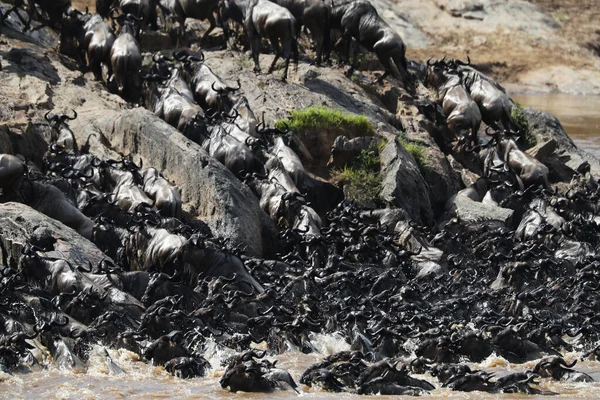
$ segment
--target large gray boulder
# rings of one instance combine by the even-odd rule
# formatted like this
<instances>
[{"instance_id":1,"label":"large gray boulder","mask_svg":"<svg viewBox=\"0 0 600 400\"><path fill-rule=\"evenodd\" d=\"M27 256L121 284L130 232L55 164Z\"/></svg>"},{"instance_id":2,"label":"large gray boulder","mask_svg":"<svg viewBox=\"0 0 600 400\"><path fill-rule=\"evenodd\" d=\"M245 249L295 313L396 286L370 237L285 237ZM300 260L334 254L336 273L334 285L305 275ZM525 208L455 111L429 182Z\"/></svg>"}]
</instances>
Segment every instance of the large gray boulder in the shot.
<instances>
[{"instance_id":1,"label":"large gray boulder","mask_svg":"<svg viewBox=\"0 0 600 400\"><path fill-rule=\"evenodd\" d=\"M273 230L265 224L273 224L259 207L258 202L252 192L221 164L209 156L200 146L184 137L181 133L145 109L137 108L123 111L97 110L82 111L77 119L71 123L79 142L83 142L91 134L96 133L113 150L125 155L134 153L141 158L144 166L152 166L160 170L165 177L179 187L187 211L193 216L198 217L208 224L215 236L229 238L233 244L247 246L247 251L254 256L263 256L263 232Z\"/></svg>"},{"instance_id":2,"label":"large gray boulder","mask_svg":"<svg viewBox=\"0 0 600 400\"><path fill-rule=\"evenodd\" d=\"M410 215L411 219L424 224L431 224L433 220L433 213L430 200L428 193L428 188L412 155L405 150L397 140L390 140L380 153L381 165L381 174L383 178L380 198L390 206L402 208Z\"/></svg>"},{"instance_id":3,"label":"large gray boulder","mask_svg":"<svg viewBox=\"0 0 600 400\"><path fill-rule=\"evenodd\" d=\"M553 142L555 146L553 153L544 157L543 161L550 168L551 172L563 181L569 181L572 175L576 172L580 172L586 169L588 163L591 174L598 180L600 177L600 161L595 157L589 153L578 148L568 136L558 119L547 112L535 110L531 108L527 108L523 110L523 114L528 123L529 130L529 134L533 136L538 144L549 142Z\"/></svg>"},{"instance_id":4,"label":"large gray boulder","mask_svg":"<svg viewBox=\"0 0 600 400\"><path fill-rule=\"evenodd\" d=\"M43 214L24 204L12 202L0 204L0 241L3 261L9 266L16 268L24 246L32 236L37 237L49 235L56 239L53 251L46 252L44 256L67 260L73 265L83 265L87 267L90 263L95 266L104 259L112 260L97 248L95 244L81 236L77 232L58 221Z\"/></svg>"},{"instance_id":5,"label":"large gray boulder","mask_svg":"<svg viewBox=\"0 0 600 400\"><path fill-rule=\"evenodd\" d=\"M509 209L503 208L493 204L475 201L465 195L459 194L450 202L443 224L453 218L457 218L460 222L478 222L496 220L507 224L511 222L514 211Z\"/></svg>"}]
</instances>

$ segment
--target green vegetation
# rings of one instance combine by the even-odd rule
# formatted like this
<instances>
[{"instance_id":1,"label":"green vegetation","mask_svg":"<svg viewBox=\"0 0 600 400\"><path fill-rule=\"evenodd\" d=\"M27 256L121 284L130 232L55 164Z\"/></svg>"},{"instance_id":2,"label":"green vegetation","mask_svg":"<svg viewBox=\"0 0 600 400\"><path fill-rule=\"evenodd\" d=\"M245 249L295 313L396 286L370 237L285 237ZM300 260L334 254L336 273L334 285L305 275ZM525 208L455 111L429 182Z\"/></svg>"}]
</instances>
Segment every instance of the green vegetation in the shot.
<instances>
[{"instance_id":1,"label":"green vegetation","mask_svg":"<svg viewBox=\"0 0 600 400\"><path fill-rule=\"evenodd\" d=\"M416 162L420 170L423 175L427 174L430 170L430 168L426 162L425 151L425 147L421 144L417 142L412 142L405 138L400 136L399 139L403 147L412 155Z\"/></svg>"},{"instance_id":2,"label":"green vegetation","mask_svg":"<svg viewBox=\"0 0 600 400\"><path fill-rule=\"evenodd\" d=\"M365 205L373 202L376 200L381 189L382 178L378 172L358 169L346 166L343 170L335 172L334 181L343 186L346 199L354 202L359 205Z\"/></svg>"},{"instance_id":3,"label":"green vegetation","mask_svg":"<svg viewBox=\"0 0 600 400\"><path fill-rule=\"evenodd\" d=\"M516 124L525 132L529 131L528 127L528 123L524 115L523 108L521 104L515 101L512 110L511 117Z\"/></svg>"},{"instance_id":4,"label":"green vegetation","mask_svg":"<svg viewBox=\"0 0 600 400\"><path fill-rule=\"evenodd\" d=\"M349 137L366 136L370 136L375 133L375 129L369 120L364 116L350 114L327 108L318 106L314 106L305 109L292 111L288 119L281 120L276 123L277 128L283 129L286 123L292 131L298 134L305 134L321 130L326 130L337 135L344 135Z\"/></svg>"},{"instance_id":5,"label":"green vegetation","mask_svg":"<svg viewBox=\"0 0 600 400\"><path fill-rule=\"evenodd\" d=\"M380 172L380 152L386 144L385 140L381 140L378 144L366 150L362 150L359 155L341 170L333 170L333 181L337 184L344 187L344 192L347 199L353 201L359 205L364 205L375 202L381 189L382 179Z\"/></svg>"},{"instance_id":6,"label":"green vegetation","mask_svg":"<svg viewBox=\"0 0 600 400\"><path fill-rule=\"evenodd\" d=\"M532 136L529 130L528 123L524 115L523 109L522 105L517 102L514 102L511 115L512 120L517 124L522 133L521 141L526 148L534 147L537 143L536 139Z\"/></svg>"}]
</instances>

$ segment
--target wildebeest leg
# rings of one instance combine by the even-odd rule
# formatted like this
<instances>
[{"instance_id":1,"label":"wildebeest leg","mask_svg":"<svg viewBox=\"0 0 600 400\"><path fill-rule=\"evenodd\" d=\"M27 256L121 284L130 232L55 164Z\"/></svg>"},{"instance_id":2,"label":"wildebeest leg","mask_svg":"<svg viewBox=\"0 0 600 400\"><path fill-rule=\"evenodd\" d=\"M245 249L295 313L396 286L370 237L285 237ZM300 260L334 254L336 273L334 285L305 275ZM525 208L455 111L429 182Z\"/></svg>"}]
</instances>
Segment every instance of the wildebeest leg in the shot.
<instances>
[{"instance_id":1,"label":"wildebeest leg","mask_svg":"<svg viewBox=\"0 0 600 400\"><path fill-rule=\"evenodd\" d=\"M391 74L394 75L393 72L394 72L393 68L389 54L382 52L376 52L376 54L379 60L383 66L384 68L384 73L375 81L379 84L381 84L386 77Z\"/></svg>"},{"instance_id":2,"label":"wildebeest leg","mask_svg":"<svg viewBox=\"0 0 600 400\"><path fill-rule=\"evenodd\" d=\"M216 25L216 21L213 14L210 14L209 17L207 17L208 20L210 25L208 29L202 37L200 41L203 42L204 42L211 32L215 29Z\"/></svg>"},{"instance_id":3,"label":"wildebeest leg","mask_svg":"<svg viewBox=\"0 0 600 400\"><path fill-rule=\"evenodd\" d=\"M353 40L353 59L349 69L346 74L349 77L351 77L358 66L358 56L360 48L359 42L357 40Z\"/></svg>"},{"instance_id":4,"label":"wildebeest leg","mask_svg":"<svg viewBox=\"0 0 600 400\"><path fill-rule=\"evenodd\" d=\"M271 65L268 71L269 75L275 69L276 63L281 56L281 48L279 44L279 41L277 37L271 36L269 39L271 43L274 50L275 56ZM284 75L284 79L285 79L286 75ZM287 70L286 73L287 74Z\"/></svg>"},{"instance_id":5,"label":"wildebeest leg","mask_svg":"<svg viewBox=\"0 0 600 400\"><path fill-rule=\"evenodd\" d=\"M311 25L309 28L311 36L315 42L316 48L316 57L315 63L318 67L322 64L323 52L324 35L322 31L319 27Z\"/></svg>"},{"instance_id":6,"label":"wildebeest leg","mask_svg":"<svg viewBox=\"0 0 600 400\"><path fill-rule=\"evenodd\" d=\"M149 14L150 24L152 30L157 31L158 29L158 22L157 24L158 16L156 2L151 0L150 3L150 7L151 9Z\"/></svg>"},{"instance_id":7,"label":"wildebeest leg","mask_svg":"<svg viewBox=\"0 0 600 400\"><path fill-rule=\"evenodd\" d=\"M259 54L260 50L261 38L258 35L250 37L252 56L255 64L254 71L256 73L260 73L261 71L259 60Z\"/></svg>"}]
</instances>

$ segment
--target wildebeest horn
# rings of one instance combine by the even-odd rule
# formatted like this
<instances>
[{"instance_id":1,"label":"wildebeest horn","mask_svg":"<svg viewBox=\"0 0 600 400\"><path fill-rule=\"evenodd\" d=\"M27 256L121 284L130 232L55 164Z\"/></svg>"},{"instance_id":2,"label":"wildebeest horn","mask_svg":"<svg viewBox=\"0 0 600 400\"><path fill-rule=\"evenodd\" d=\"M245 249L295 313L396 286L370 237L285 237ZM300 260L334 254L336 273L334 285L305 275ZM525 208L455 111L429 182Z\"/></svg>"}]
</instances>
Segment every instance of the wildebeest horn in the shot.
<instances>
[{"instance_id":1,"label":"wildebeest horn","mask_svg":"<svg viewBox=\"0 0 600 400\"><path fill-rule=\"evenodd\" d=\"M471 61L469 55L467 55L467 63L464 63L463 61L456 59L453 61L458 65L471 66Z\"/></svg>"},{"instance_id":2,"label":"wildebeest horn","mask_svg":"<svg viewBox=\"0 0 600 400\"><path fill-rule=\"evenodd\" d=\"M241 84L239 79L237 79L237 81L236 81L238 86L237 88L229 87L227 87L227 90L230 91L236 91L240 89L241 89Z\"/></svg>"},{"instance_id":3,"label":"wildebeest horn","mask_svg":"<svg viewBox=\"0 0 600 400\"><path fill-rule=\"evenodd\" d=\"M249 136L245 139L244 143L247 147L251 147L256 143L258 143L258 140L255 138L251 136ZM250 141L254 142L251 145Z\"/></svg>"},{"instance_id":4,"label":"wildebeest horn","mask_svg":"<svg viewBox=\"0 0 600 400\"><path fill-rule=\"evenodd\" d=\"M559 362L559 364L567 368L571 368L575 366L577 363L577 359L576 359L571 363L573 364L567 364L563 357L561 358Z\"/></svg>"},{"instance_id":5,"label":"wildebeest horn","mask_svg":"<svg viewBox=\"0 0 600 400\"><path fill-rule=\"evenodd\" d=\"M497 131L492 132L494 133L490 133L490 130L493 130L493 128L489 126L488 125L485 130L486 135L494 137L495 137L500 133Z\"/></svg>"},{"instance_id":6,"label":"wildebeest horn","mask_svg":"<svg viewBox=\"0 0 600 400\"><path fill-rule=\"evenodd\" d=\"M427 66L431 66L435 64L435 59L434 62L431 62L432 58L431 56L427 61Z\"/></svg>"},{"instance_id":7,"label":"wildebeest horn","mask_svg":"<svg viewBox=\"0 0 600 400\"><path fill-rule=\"evenodd\" d=\"M190 55L189 54L186 50L179 50L181 51L177 51L173 52L173 56L175 60L179 61L183 61L187 60Z\"/></svg>"},{"instance_id":8,"label":"wildebeest horn","mask_svg":"<svg viewBox=\"0 0 600 400\"><path fill-rule=\"evenodd\" d=\"M264 129L259 128L262 126L264 126L264 121L261 122L259 122L255 127L255 132L258 134L262 134L264 133Z\"/></svg>"},{"instance_id":9,"label":"wildebeest horn","mask_svg":"<svg viewBox=\"0 0 600 400\"><path fill-rule=\"evenodd\" d=\"M119 16L114 16L117 10L115 9L117 8L112 8L110 11L109 17L114 20L119 18Z\"/></svg>"},{"instance_id":10,"label":"wildebeest horn","mask_svg":"<svg viewBox=\"0 0 600 400\"><path fill-rule=\"evenodd\" d=\"M76 119L78 114L77 113L75 110L72 110L74 114L74 116L72 117L67 116L69 115L64 114L60 114L58 117L58 119L62 122L64 122L66 120L74 120Z\"/></svg>"},{"instance_id":11,"label":"wildebeest horn","mask_svg":"<svg viewBox=\"0 0 600 400\"><path fill-rule=\"evenodd\" d=\"M239 116L239 111L238 113L237 109L233 108L232 110L234 113L234 115L230 116L229 115L229 119L232 124Z\"/></svg>"},{"instance_id":12,"label":"wildebeest horn","mask_svg":"<svg viewBox=\"0 0 600 400\"><path fill-rule=\"evenodd\" d=\"M44 117L46 120L46 121L50 122L50 120L54 119L55 116L54 115L51 117L49 117L50 113L50 111L48 111L44 116Z\"/></svg>"},{"instance_id":13,"label":"wildebeest horn","mask_svg":"<svg viewBox=\"0 0 600 400\"><path fill-rule=\"evenodd\" d=\"M134 20L139 22L143 21L145 17L144 13L141 14L141 17L137 17L134 15L130 13L129 13L126 15L127 19Z\"/></svg>"},{"instance_id":14,"label":"wildebeest horn","mask_svg":"<svg viewBox=\"0 0 600 400\"><path fill-rule=\"evenodd\" d=\"M215 85L216 81L213 81L212 85L211 83L211 88L212 90L217 92L218 93L223 93L227 91L227 89L219 89L215 88Z\"/></svg>"},{"instance_id":15,"label":"wildebeest horn","mask_svg":"<svg viewBox=\"0 0 600 400\"><path fill-rule=\"evenodd\" d=\"M145 75L140 74L141 79L152 82L163 82L171 78L171 74L170 72L165 76L158 74L143 74Z\"/></svg>"},{"instance_id":16,"label":"wildebeest horn","mask_svg":"<svg viewBox=\"0 0 600 400\"><path fill-rule=\"evenodd\" d=\"M201 51L200 51L198 56L190 54L188 56L188 60L190 61L199 62L203 62L205 58L204 53Z\"/></svg>"}]
</instances>

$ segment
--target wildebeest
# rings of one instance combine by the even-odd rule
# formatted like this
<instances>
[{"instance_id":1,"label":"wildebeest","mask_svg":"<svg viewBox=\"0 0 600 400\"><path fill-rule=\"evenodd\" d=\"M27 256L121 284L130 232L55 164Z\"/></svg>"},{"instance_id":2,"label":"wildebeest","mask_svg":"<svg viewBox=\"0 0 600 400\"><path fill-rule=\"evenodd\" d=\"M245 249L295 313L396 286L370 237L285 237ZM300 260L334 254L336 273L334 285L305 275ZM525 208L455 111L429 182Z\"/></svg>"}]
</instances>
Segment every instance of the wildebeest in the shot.
<instances>
[{"instance_id":1,"label":"wildebeest","mask_svg":"<svg viewBox=\"0 0 600 400\"><path fill-rule=\"evenodd\" d=\"M137 100L139 96L139 79L138 72L142 65L142 60L140 46L135 37L134 26L134 21L139 21L139 18L129 14L121 14L116 18L123 24L119 34L114 42L110 52L111 65L113 74L109 80L109 87L113 84L116 92L123 97L131 101Z\"/></svg>"},{"instance_id":2,"label":"wildebeest","mask_svg":"<svg viewBox=\"0 0 600 400\"><path fill-rule=\"evenodd\" d=\"M217 25L215 20L214 13L217 9L219 0L158 0L158 5L164 14L174 17L179 24L179 29L176 40L176 46L180 47L184 38L185 26L185 19L190 18L201 20L209 20L210 26L202 37L201 42L205 40Z\"/></svg>"},{"instance_id":3,"label":"wildebeest","mask_svg":"<svg viewBox=\"0 0 600 400\"><path fill-rule=\"evenodd\" d=\"M107 70L107 77L112 74L112 65L110 56L112 47L115 41L115 37L110 27L103 19L101 15L95 13L90 20L85 23L84 28L85 32L84 45L87 56L87 63L96 80L102 80L102 66L106 66Z\"/></svg>"},{"instance_id":4,"label":"wildebeest","mask_svg":"<svg viewBox=\"0 0 600 400\"><path fill-rule=\"evenodd\" d=\"M503 88L494 81L481 73L471 66L470 57L466 63L453 59L448 62L449 69L456 73L460 73L465 86L472 98L478 105L481 113L483 122L495 129L510 129L516 132L520 129L514 122L511 117L512 107L512 102Z\"/></svg>"},{"instance_id":5,"label":"wildebeest","mask_svg":"<svg viewBox=\"0 0 600 400\"><path fill-rule=\"evenodd\" d=\"M157 23L156 2L158 0L119 0L119 7L124 14L130 14L138 17L142 24L142 29L149 25L155 30L158 29Z\"/></svg>"},{"instance_id":6,"label":"wildebeest","mask_svg":"<svg viewBox=\"0 0 600 400\"><path fill-rule=\"evenodd\" d=\"M255 66L254 71L258 73L261 71L259 60L261 38L268 38L274 49L275 57L268 71L270 74L275 68L276 62L281 57L285 57L285 67L283 77L284 82L287 78L289 63L291 56L297 63L297 51L296 20L288 10L268 0L223 0L219 6L219 14L223 22L232 19L242 25L249 37Z\"/></svg>"},{"instance_id":7,"label":"wildebeest","mask_svg":"<svg viewBox=\"0 0 600 400\"><path fill-rule=\"evenodd\" d=\"M72 120L76 119L77 115L76 111L73 110L75 116L71 117L65 114L59 114L53 115L49 112L45 113L45 117L52 129L50 141L60 146L68 151L79 152L74 134L70 128L65 122L67 120Z\"/></svg>"},{"instance_id":8,"label":"wildebeest","mask_svg":"<svg viewBox=\"0 0 600 400\"><path fill-rule=\"evenodd\" d=\"M246 145L227 133L219 124L208 128L209 136L204 139L200 144L212 157L216 159L224 165L239 178L245 173L262 172L263 168L262 163Z\"/></svg>"},{"instance_id":9,"label":"wildebeest","mask_svg":"<svg viewBox=\"0 0 600 400\"><path fill-rule=\"evenodd\" d=\"M316 45L316 64L319 65L322 61L323 54L328 55L331 45L330 20L330 11L324 1L320 0L274 0L273 2L289 10L296 20L297 36L299 36L302 27L304 26L309 30Z\"/></svg>"},{"instance_id":10,"label":"wildebeest","mask_svg":"<svg viewBox=\"0 0 600 400\"><path fill-rule=\"evenodd\" d=\"M154 204L164 216L179 218L181 215L181 207L182 205L179 190L168 182L155 168L147 168L142 174L144 186L144 190L150 197L154 199Z\"/></svg>"},{"instance_id":11,"label":"wildebeest","mask_svg":"<svg viewBox=\"0 0 600 400\"><path fill-rule=\"evenodd\" d=\"M526 187L535 184L541 184L547 188L551 187L548 181L549 168L541 162L519 148L514 140L505 137L498 139L497 144L498 151L503 159L508 165L519 177Z\"/></svg>"},{"instance_id":12,"label":"wildebeest","mask_svg":"<svg viewBox=\"0 0 600 400\"><path fill-rule=\"evenodd\" d=\"M345 58L348 58L350 41L353 37L358 44L375 53L385 69L384 74L377 80L381 81L390 74L399 78L407 85L410 80L406 56L406 47L399 34L395 31L380 17L375 8L369 1L363 0L358 1L332 2L331 7L331 28L343 30L342 37L346 42ZM392 61L395 65L398 74L393 70Z\"/></svg>"},{"instance_id":13,"label":"wildebeest","mask_svg":"<svg viewBox=\"0 0 600 400\"><path fill-rule=\"evenodd\" d=\"M477 105L470 97L465 87L460 75L451 74L447 71L443 60L432 62L428 59L427 63L426 84L437 92L437 101L441 103L445 115L448 128L454 135L466 137L475 142L481 121L481 114Z\"/></svg>"},{"instance_id":14,"label":"wildebeest","mask_svg":"<svg viewBox=\"0 0 600 400\"><path fill-rule=\"evenodd\" d=\"M237 87L228 86L225 82L214 73L210 67L203 62L204 58L204 54L195 55L185 51L174 53L175 58L184 62L182 69L182 76L188 84L192 91L196 102L206 111L210 109L220 112L229 112L236 101L238 97L234 92L240 89L240 84L239 79Z\"/></svg>"}]
</instances>

